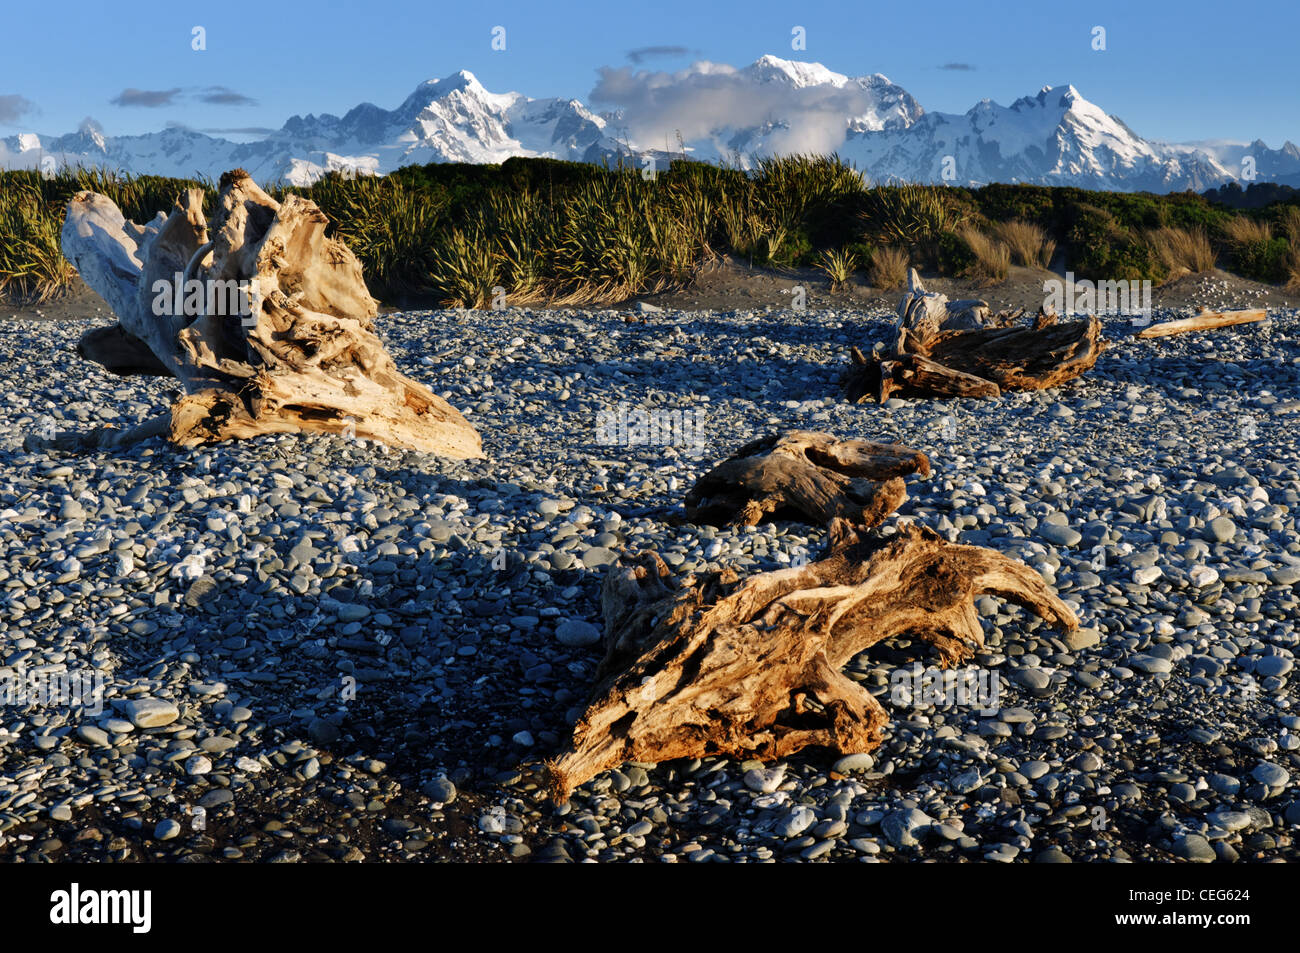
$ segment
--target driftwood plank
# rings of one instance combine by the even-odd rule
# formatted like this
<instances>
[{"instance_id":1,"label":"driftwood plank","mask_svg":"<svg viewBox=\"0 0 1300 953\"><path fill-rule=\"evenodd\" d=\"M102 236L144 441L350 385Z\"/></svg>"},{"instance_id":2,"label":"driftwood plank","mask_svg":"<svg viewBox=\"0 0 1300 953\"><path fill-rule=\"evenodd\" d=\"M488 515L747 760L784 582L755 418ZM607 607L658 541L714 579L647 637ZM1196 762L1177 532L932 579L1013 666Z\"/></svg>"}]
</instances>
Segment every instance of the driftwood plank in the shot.
<instances>
[{"instance_id":1,"label":"driftwood plank","mask_svg":"<svg viewBox=\"0 0 1300 953\"><path fill-rule=\"evenodd\" d=\"M1244 310L1221 312L1204 311L1190 318L1180 319L1149 326L1137 333L1136 337L1142 339L1155 338L1196 331L1209 330L1265 320L1267 312L1263 309L1248 309Z\"/></svg>"}]
</instances>

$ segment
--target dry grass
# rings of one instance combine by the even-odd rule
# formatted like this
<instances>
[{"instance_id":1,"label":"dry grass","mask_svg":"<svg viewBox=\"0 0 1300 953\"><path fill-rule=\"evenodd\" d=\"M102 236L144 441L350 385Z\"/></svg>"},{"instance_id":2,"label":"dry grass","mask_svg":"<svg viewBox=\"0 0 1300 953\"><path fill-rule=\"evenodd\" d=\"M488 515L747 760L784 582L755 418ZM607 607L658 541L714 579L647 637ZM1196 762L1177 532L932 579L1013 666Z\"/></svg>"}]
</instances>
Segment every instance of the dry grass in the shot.
<instances>
[{"instance_id":1,"label":"dry grass","mask_svg":"<svg viewBox=\"0 0 1300 953\"><path fill-rule=\"evenodd\" d=\"M1146 238L1156 257L1167 268L1169 280L1188 273L1197 274L1212 271L1215 266L1215 254L1204 229L1198 228L1187 230L1170 227L1164 227L1146 232Z\"/></svg>"},{"instance_id":2,"label":"dry grass","mask_svg":"<svg viewBox=\"0 0 1300 953\"><path fill-rule=\"evenodd\" d=\"M1300 246L1294 245L1289 249L1285 262L1285 267L1287 278L1285 285L1286 290L1290 292L1300 291Z\"/></svg>"},{"instance_id":3,"label":"dry grass","mask_svg":"<svg viewBox=\"0 0 1300 953\"><path fill-rule=\"evenodd\" d=\"M1272 228L1267 222L1261 222L1242 216L1237 216L1224 223L1224 232L1229 243L1236 245L1248 245L1258 243L1266 243L1272 239Z\"/></svg>"},{"instance_id":4,"label":"dry grass","mask_svg":"<svg viewBox=\"0 0 1300 953\"><path fill-rule=\"evenodd\" d=\"M1280 214L1280 228L1282 232L1288 239L1294 248L1300 249L1300 206L1288 205L1283 208Z\"/></svg>"},{"instance_id":5,"label":"dry grass","mask_svg":"<svg viewBox=\"0 0 1300 953\"><path fill-rule=\"evenodd\" d=\"M1006 244L972 226L964 226L958 233L974 255L975 261L968 271L968 276L982 286L989 286L1006 280L1011 262L1011 250Z\"/></svg>"},{"instance_id":6,"label":"dry grass","mask_svg":"<svg viewBox=\"0 0 1300 953\"><path fill-rule=\"evenodd\" d=\"M1056 243L1046 235L1045 231L1038 225L1020 220L996 224L992 230L995 237L1008 247L1014 262L1022 266L1048 268L1055 251Z\"/></svg>"},{"instance_id":7,"label":"dry grass","mask_svg":"<svg viewBox=\"0 0 1300 953\"><path fill-rule=\"evenodd\" d=\"M906 284L910 261L907 252L901 248L887 245L878 247L873 251L869 272L869 279L872 287L883 290L898 290Z\"/></svg>"}]
</instances>

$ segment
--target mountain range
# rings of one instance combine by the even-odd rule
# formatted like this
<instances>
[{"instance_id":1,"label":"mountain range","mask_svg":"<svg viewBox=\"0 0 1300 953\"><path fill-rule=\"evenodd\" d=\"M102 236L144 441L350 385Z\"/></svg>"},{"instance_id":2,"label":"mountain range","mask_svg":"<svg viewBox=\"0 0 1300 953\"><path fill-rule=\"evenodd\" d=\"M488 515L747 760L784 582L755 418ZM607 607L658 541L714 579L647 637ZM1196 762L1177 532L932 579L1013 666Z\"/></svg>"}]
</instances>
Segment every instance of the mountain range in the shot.
<instances>
[{"instance_id":1,"label":"mountain range","mask_svg":"<svg viewBox=\"0 0 1300 953\"><path fill-rule=\"evenodd\" d=\"M1146 139L1069 86L1046 87L1005 107L986 98L964 114L928 112L904 89L879 74L852 78L818 65L765 56L741 70L700 63L633 103L599 114L577 100L489 92L467 70L421 84L393 110L362 102L343 115L295 116L264 139L239 143L177 126L142 135L108 136L88 121L75 133L53 137L24 133L0 139L0 168L99 166L135 173L186 177L244 167L259 181L306 185L331 169L383 174L405 165L438 162L498 163L512 156L543 156L590 163L629 157L639 165L660 167L681 156L748 167L765 155L836 152L877 182L906 181L975 185L1014 182L1123 191L1197 191L1231 182L1271 181L1300 186L1300 149L1290 141L1275 150L1259 140L1248 144L1216 141L1175 144Z\"/></svg>"}]
</instances>

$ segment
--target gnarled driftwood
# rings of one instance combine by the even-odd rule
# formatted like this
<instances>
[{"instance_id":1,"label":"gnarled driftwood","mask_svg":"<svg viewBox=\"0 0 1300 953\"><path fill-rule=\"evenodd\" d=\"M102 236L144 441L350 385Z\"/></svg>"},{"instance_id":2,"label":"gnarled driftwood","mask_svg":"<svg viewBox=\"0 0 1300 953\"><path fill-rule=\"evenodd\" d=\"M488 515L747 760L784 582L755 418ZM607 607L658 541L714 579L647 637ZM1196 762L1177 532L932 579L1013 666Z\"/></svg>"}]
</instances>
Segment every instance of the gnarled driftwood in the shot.
<instances>
[{"instance_id":1,"label":"gnarled driftwood","mask_svg":"<svg viewBox=\"0 0 1300 953\"><path fill-rule=\"evenodd\" d=\"M986 592L1014 601L1059 627L1075 629L1079 620L1030 568L991 549L948 543L931 530L907 524L893 537L881 538L838 518L830 524L828 552L819 562L742 579L732 570L678 580L655 553L635 557L607 577L602 590L606 652L588 708L576 725L569 748L546 766L552 795L562 801L591 777L627 761L652 762L717 755L777 760L808 746L822 746L844 754L870 751L880 744L887 713L872 695L840 671L854 656L879 641L907 633L933 644L946 666L970 658L984 641L974 600Z\"/></svg>"},{"instance_id":2,"label":"gnarled driftwood","mask_svg":"<svg viewBox=\"0 0 1300 953\"><path fill-rule=\"evenodd\" d=\"M875 349L869 358L855 347L844 383L845 397L857 403L873 400L882 403L892 395L932 397L996 397L1004 390L1034 390L1055 387L1084 373L1094 365L1104 347L1099 320L1094 315L1083 321L1060 322L1054 315L1040 313L1031 326L1017 326L1010 323L1022 314L992 315L978 302L949 303L943 295L926 291L915 269L910 272L908 289L901 301L893 346Z\"/></svg>"},{"instance_id":3,"label":"gnarled driftwood","mask_svg":"<svg viewBox=\"0 0 1300 953\"><path fill-rule=\"evenodd\" d=\"M685 497L686 516L695 523L755 525L767 519L799 519L824 526L838 516L860 526L875 526L899 506L905 495L901 477L913 473L928 475L930 468L927 455L896 444L873 443L860 440L840 440L823 432L787 431L749 442L698 480Z\"/></svg>"},{"instance_id":4,"label":"gnarled driftwood","mask_svg":"<svg viewBox=\"0 0 1300 953\"><path fill-rule=\"evenodd\" d=\"M359 262L343 243L325 235L327 219L314 203L294 194L275 202L240 169L222 175L217 205L210 226L202 211L203 192L194 188L180 195L170 214L142 226L126 220L115 204L103 194L81 191L70 202L61 240L65 255L118 316L120 325L88 331L78 344L81 355L119 374L161 374L177 377L184 391L165 418L128 429L58 435L52 444L66 449L104 447L161 434L184 447L268 433L303 431L349 433L399 446L460 458L481 456L481 440L471 424L443 399L399 371L372 326L378 310L364 283Z\"/></svg>"}]
</instances>

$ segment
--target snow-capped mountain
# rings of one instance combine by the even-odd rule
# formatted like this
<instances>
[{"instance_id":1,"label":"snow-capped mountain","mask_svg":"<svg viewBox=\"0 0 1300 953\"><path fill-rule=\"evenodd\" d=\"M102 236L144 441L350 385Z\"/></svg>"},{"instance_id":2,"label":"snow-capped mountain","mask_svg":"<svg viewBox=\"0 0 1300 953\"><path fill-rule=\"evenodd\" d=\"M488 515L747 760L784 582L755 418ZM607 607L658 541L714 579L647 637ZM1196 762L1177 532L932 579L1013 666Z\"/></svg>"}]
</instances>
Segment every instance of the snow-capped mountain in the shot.
<instances>
[{"instance_id":1,"label":"snow-capped mountain","mask_svg":"<svg viewBox=\"0 0 1300 953\"><path fill-rule=\"evenodd\" d=\"M261 182L280 180L299 185L308 184L330 169L348 169L383 174L405 165L439 162L499 163L512 156L543 156L593 162L606 152L617 152L618 144L604 139L604 121L575 100L531 99L518 93L493 94L485 89L472 74L463 70L444 79L424 82L396 109L389 111L365 102L343 115L294 116L269 137L249 143L237 143L179 127L137 136L108 137L86 125L78 133L54 138L25 134L0 140L0 168L38 168L41 164L103 166L131 172L185 177L201 173L216 178L224 170L242 166Z\"/></svg>"},{"instance_id":2,"label":"snow-capped mountain","mask_svg":"<svg viewBox=\"0 0 1300 953\"><path fill-rule=\"evenodd\" d=\"M1073 86L1045 87L1035 96L1022 97L1006 108L986 98L964 114L926 113L900 135L851 132L841 153L880 181L893 180L962 184L1009 182L1075 186L1092 189L1165 192L1188 189L1201 190L1235 178L1233 170L1206 151L1152 142L1142 138L1120 120L1083 98Z\"/></svg>"},{"instance_id":3,"label":"snow-capped mountain","mask_svg":"<svg viewBox=\"0 0 1300 953\"><path fill-rule=\"evenodd\" d=\"M1256 180L1285 182L1294 185L1300 185L1300 148L1288 141L1279 149L1273 149L1261 140L1257 139L1249 144L1219 140L1173 145L1174 149L1196 151L1210 155L1237 178L1247 183Z\"/></svg>"},{"instance_id":4,"label":"snow-capped mountain","mask_svg":"<svg viewBox=\"0 0 1300 953\"><path fill-rule=\"evenodd\" d=\"M1214 141L1178 145L1146 139L1068 86L1046 87L1005 107L986 99L964 114L927 113L907 91L878 74L851 78L820 65L765 56L745 68L700 62L679 73L621 75L637 95L601 114L572 99L532 99L518 92L491 93L468 71L422 83L392 111L364 102L343 115L295 116L264 139L241 144L180 127L136 136L107 136L91 123L66 136L46 137L27 132L0 140L0 168L84 165L171 176L217 175L239 165L261 180L307 184L333 168L383 174L405 165L438 162L498 163L512 156L541 156L591 162L632 154L638 164L661 164L684 153L695 159L749 166L765 155L838 152L873 179L962 184L1017 182L1127 191L1200 190L1231 181L1300 181L1300 148L1289 142L1276 150L1259 141L1248 144Z\"/></svg>"}]
</instances>

